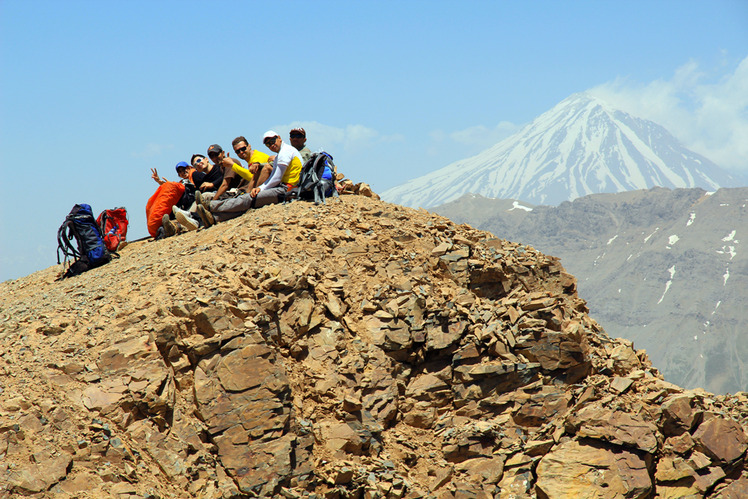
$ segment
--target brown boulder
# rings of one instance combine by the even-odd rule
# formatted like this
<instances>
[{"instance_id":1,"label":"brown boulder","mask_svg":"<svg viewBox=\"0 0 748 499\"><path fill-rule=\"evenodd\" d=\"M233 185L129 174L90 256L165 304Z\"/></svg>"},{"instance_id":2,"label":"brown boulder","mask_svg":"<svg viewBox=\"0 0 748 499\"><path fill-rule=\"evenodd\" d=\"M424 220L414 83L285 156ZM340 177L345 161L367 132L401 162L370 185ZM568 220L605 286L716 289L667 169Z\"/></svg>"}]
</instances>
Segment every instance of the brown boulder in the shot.
<instances>
[{"instance_id":1,"label":"brown boulder","mask_svg":"<svg viewBox=\"0 0 748 499\"><path fill-rule=\"evenodd\" d=\"M576 499L610 497L644 498L650 494L653 487L645 461L635 453L624 450L609 448L602 445L587 445L574 440L556 446L538 462L536 489L549 499L574 497Z\"/></svg>"},{"instance_id":2,"label":"brown boulder","mask_svg":"<svg viewBox=\"0 0 748 499\"><path fill-rule=\"evenodd\" d=\"M571 431L576 432L578 437L592 438L642 450L649 453L654 453L657 449L657 430L656 426L643 420L640 416L612 410L595 405L590 405L570 416L567 420Z\"/></svg>"},{"instance_id":3,"label":"brown boulder","mask_svg":"<svg viewBox=\"0 0 748 499\"><path fill-rule=\"evenodd\" d=\"M715 417L702 423L695 432L693 436L700 448L713 458L719 461L729 463L734 461L743 455L748 447L748 438L742 426L732 419L728 419Z\"/></svg>"},{"instance_id":4,"label":"brown boulder","mask_svg":"<svg viewBox=\"0 0 748 499\"><path fill-rule=\"evenodd\" d=\"M670 397L662 404L663 424L663 431L669 435L678 435L686 431L690 431L696 420L697 412L694 408L694 400L692 396L687 394L683 394Z\"/></svg>"}]
</instances>

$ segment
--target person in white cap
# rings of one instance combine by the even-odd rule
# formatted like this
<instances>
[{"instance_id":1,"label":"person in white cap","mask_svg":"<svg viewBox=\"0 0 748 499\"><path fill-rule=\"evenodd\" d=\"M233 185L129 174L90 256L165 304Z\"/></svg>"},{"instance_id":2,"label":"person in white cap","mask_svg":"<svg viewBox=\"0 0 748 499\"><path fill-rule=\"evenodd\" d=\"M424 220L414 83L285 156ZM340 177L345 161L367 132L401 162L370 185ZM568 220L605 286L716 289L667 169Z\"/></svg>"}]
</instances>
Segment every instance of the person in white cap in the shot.
<instances>
[{"instance_id":1,"label":"person in white cap","mask_svg":"<svg viewBox=\"0 0 748 499\"><path fill-rule=\"evenodd\" d=\"M298 183L302 165L302 160L298 151L290 145L283 143L279 134L269 129L263 136L263 142L272 152L276 153L270 175L260 186L254 188L248 193L232 198L206 202L200 194L196 194L196 201L198 205L198 212L205 226L209 226L216 222L230 219L239 216L248 210L283 201L286 193Z\"/></svg>"}]
</instances>

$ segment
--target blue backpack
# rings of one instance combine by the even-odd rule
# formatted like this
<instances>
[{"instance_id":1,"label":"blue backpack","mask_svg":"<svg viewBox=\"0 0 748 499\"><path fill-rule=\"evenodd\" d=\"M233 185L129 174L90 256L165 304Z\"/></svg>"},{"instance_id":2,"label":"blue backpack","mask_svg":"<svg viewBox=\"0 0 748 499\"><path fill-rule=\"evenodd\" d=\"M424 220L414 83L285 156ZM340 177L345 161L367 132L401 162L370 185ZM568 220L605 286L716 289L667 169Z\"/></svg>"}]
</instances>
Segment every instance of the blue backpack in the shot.
<instances>
[{"instance_id":1,"label":"blue backpack","mask_svg":"<svg viewBox=\"0 0 748 499\"><path fill-rule=\"evenodd\" d=\"M61 279L78 275L87 270L103 265L111 260L111 254L107 249L101 235L99 227L95 219L90 204L76 204L67 216L58 230L58 245L57 254L58 264L62 263L64 268L69 258L73 257L74 261L64 273ZM64 256L63 262L59 260L61 251Z\"/></svg>"}]
</instances>

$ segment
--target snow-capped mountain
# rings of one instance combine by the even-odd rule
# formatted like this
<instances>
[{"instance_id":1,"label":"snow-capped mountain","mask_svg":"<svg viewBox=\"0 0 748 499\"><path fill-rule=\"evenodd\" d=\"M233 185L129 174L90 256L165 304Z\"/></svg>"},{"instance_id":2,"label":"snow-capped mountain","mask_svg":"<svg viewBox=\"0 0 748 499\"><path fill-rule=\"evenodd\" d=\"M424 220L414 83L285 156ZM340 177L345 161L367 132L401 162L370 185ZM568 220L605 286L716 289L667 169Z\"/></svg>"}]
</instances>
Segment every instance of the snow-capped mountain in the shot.
<instances>
[{"instance_id":1,"label":"snow-capped mountain","mask_svg":"<svg viewBox=\"0 0 748 499\"><path fill-rule=\"evenodd\" d=\"M595 193L611 193L655 187L680 188L700 187L709 190L738 185L736 180L709 160L685 148L664 127L612 108L604 102L585 93L570 96L515 134L474 157L458 161L438 170L385 191L381 197L387 201L413 207L432 207L451 201L469 192L492 198L511 198L535 204L556 205L564 201Z\"/></svg>"}]
</instances>

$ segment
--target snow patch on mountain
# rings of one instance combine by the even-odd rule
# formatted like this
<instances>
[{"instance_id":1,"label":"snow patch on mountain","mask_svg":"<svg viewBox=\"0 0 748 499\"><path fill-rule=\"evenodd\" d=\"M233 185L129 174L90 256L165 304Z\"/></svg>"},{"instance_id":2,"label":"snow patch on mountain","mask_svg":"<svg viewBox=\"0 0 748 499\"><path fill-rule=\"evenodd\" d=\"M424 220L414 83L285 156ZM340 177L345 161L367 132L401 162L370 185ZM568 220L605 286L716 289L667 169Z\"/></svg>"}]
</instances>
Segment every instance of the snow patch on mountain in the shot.
<instances>
[{"instance_id":1,"label":"snow patch on mountain","mask_svg":"<svg viewBox=\"0 0 748 499\"><path fill-rule=\"evenodd\" d=\"M515 200L511 209L507 211L512 211L518 209L529 212L533 211L533 208L528 207L523 205L517 201Z\"/></svg>"},{"instance_id":2,"label":"snow patch on mountain","mask_svg":"<svg viewBox=\"0 0 748 499\"><path fill-rule=\"evenodd\" d=\"M668 270L670 274L670 278L666 283L665 289L661 297L657 303L658 304L662 303L664 299L672 284L676 271L674 264L673 266L668 269Z\"/></svg>"}]
</instances>

